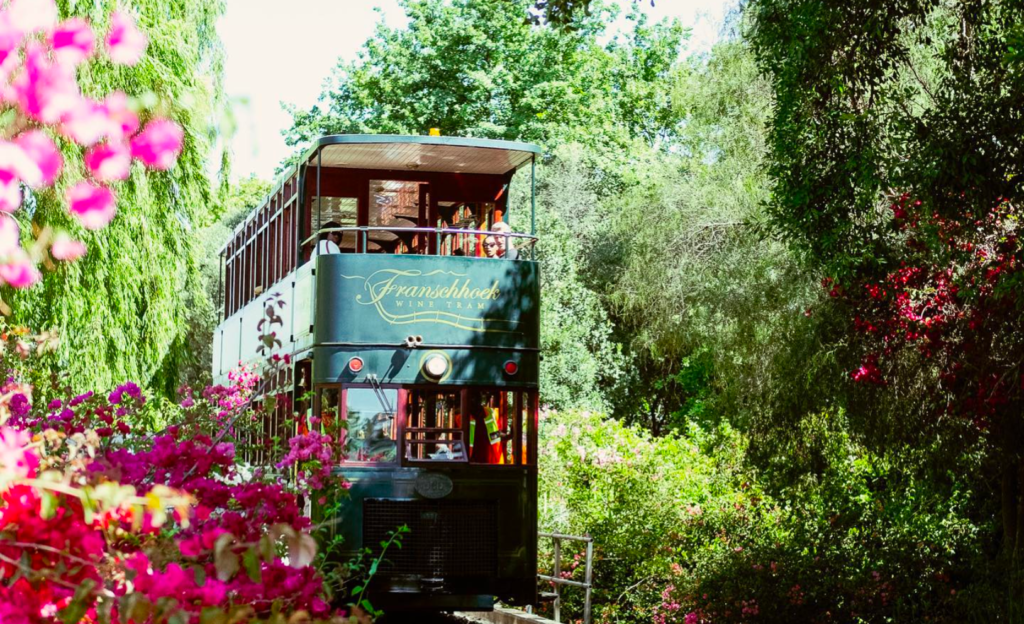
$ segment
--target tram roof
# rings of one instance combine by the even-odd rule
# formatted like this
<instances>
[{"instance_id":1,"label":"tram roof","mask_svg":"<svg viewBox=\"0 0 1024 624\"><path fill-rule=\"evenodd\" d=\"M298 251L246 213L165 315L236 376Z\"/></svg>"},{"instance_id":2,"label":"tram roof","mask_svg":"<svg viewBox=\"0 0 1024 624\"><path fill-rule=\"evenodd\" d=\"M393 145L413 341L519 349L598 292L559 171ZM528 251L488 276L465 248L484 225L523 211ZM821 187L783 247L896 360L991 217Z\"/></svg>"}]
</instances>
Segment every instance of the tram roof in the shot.
<instances>
[{"instance_id":1,"label":"tram roof","mask_svg":"<svg viewBox=\"0 0 1024 624\"><path fill-rule=\"evenodd\" d=\"M491 174L506 174L523 166L542 153L541 147L531 144L518 142L488 139L454 137L348 134L321 137L307 154L307 163L316 164L318 151L322 167L357 169L399 170L446 173Z\"/></svg>"}]
</instances>

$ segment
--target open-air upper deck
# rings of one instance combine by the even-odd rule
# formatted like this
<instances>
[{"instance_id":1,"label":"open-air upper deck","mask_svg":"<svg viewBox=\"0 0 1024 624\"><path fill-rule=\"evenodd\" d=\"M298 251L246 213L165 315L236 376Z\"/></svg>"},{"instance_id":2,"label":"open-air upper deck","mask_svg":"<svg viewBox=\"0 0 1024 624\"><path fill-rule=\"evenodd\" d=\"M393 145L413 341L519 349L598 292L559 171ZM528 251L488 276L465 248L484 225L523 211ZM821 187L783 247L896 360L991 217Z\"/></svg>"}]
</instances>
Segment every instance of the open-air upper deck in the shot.
<instances>
[{"instance_id":1,"label":"open-air upper deck","mask_svg":"<svg viewBox=\"0 0 1024 624\"><path fill-rule=\"evenodd\" d=\"M223 322L215 338L214 377L223 376L232 366L259 358L256 326L263 311L262 299L276 293L285 301L282 352L295 354L316 344L396 344L409 335L431 336L434 346L482 346L535 349L536 268L533 262L535 236L532 191L528 205L511 205L509 187L516 171L534 162L541 149L529 144L493 140L424 136L342 135L321 138L262 203L247 217L222 251ZM323 255L342 256L326 264L316 262ZM497 222L511 226L491 232Z\"/></svg>"}]
</instances>

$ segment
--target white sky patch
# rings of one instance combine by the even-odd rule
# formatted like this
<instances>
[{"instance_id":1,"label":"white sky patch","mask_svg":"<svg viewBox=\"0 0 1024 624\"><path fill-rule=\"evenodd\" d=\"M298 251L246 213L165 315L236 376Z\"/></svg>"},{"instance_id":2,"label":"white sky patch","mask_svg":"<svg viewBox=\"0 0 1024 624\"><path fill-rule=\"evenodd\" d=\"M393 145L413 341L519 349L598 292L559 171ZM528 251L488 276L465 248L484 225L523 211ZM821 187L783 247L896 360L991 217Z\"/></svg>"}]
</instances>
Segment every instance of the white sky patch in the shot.
<instances>
[{"instance_id":1,"label":"white sky patch","mask_svg":"<svg viewBox=\"0 0 1024 624\"><path fill-rule=\"evenodd\" d=\"M291 117L281 109L281 101L308 108L315 104L325 80L334 69L339 58L352 61L381 18L391 27L402 26L406 20L397 0L292 0L285 4L277 0L228 0L226 13L217 26L226 49L225 86L227 94L235 103L236 130L232 142L232 177L236 179L254 174L271 181L275 167L293 151L285 143L281 133L291 125ZM693 29L687 53L706 52L718 38L726 11L736 0L656 0L653 8L648 0L639 0L641 8L655 20L676 17ZM621 19L613 28L622 29L626 20ZM625 8L630 0L618 0Z\"/></svg>"}]
</instances>

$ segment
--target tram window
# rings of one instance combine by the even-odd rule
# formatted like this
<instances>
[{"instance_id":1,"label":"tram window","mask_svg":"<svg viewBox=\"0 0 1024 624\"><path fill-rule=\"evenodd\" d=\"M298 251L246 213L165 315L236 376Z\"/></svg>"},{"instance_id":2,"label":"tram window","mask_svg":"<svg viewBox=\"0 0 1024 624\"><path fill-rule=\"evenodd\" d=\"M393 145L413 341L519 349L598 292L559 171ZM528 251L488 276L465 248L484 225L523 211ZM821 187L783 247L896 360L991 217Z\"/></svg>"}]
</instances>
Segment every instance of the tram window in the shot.
<instances>
[{"instance_id":1,"label":"tram window","mask_svg":"<svg viewBox=\"0 0 1024 624\"><path fill-rule=\"evenodd\" d=\"M407 393L404 459L408 461L423 461L464 462L468 460L468 450L465 440L465 430L462 414L461 392L456 391L442 392L431 390L412 390Z\"/></svg>"},{"instance_id":2,"label":"tram window","mask_svg":"<svg viewBox=\"0 0 1024 624\"><path fill-rule=\"evenodd\" d=\"M467 390L467 410L469 414L469 427L470 462L476 464L505 465L517 465L529 463L528 447L529 441L524 423L528 423L528 404L526 393L500 390L474 390Z\"/></svg>"},{"instance_id":3,"label":"tram window","mask_svg":"<svg viewBox=\"0 0 1024 624\"><path fill-rule=\"evenodd\" d=\"M395 411L397 407L398 393L397 389L347 388L344 393L345 406L344 417L346 422L341 427L338 439L341 447L342 461L348 461L384 463L394 462L397 456L397 444Z\"/></svg>"},{"instance_id":4,"label":"tram window","mask_svg":"<svg viewBox=\"0 0 1024 624\"><path fill-rule=\"evenodd\" d=\"M357 212L358 200L353 197L344 197L322 196L319 202L314 198L313 205L313 213L317 231L326 224L333 222L342 227L353 227L357 225ZM357 248L357 232L344 232L339 248L342 253L347 253L355 252Z\"/></svg>"},{"instance_id":5,"label":"tram window","mask_svg":"<svg viewBox=\"0 0 1024 624\"><path fill-rule=\"evenodd\" d=\"M318 390L316 401L316 413L322 433L328 434L335 440L340 442L342 435L342 427L341 423L339 402L340 390L336 387L323 387Z\"/></svg>"},{"instance_id":6,"label":"tram window","mask_svg":"<svg viewBox=\"0 0 1024 624\"><path fill-rule=\"evenodd\" d=\"M464 230L488 230L494 217L495 204L488 202L480 203L438 202L438 220L437 227ZM484 236L473 234L447 234L440 248L440 255L460 255L474 257L480 257L484 255L482 245Z\"/></svg>"},{"instance_id":7,"label":"tram window","mask_svg":"<svg viewBox=\"0 0 1024 624\"><path fill-rule=\"evenodd\" d=\"M421 187L426 185L422 182L387 180L370 180L369 227L402 228L416 227L420 222ZM377 230L369 233L369 239L376 244L377 249L372 245L368 245L368 251L379 251L387 253L408 253L414 246L414 236L410 233Z\"/></svg>"}]
</instances>

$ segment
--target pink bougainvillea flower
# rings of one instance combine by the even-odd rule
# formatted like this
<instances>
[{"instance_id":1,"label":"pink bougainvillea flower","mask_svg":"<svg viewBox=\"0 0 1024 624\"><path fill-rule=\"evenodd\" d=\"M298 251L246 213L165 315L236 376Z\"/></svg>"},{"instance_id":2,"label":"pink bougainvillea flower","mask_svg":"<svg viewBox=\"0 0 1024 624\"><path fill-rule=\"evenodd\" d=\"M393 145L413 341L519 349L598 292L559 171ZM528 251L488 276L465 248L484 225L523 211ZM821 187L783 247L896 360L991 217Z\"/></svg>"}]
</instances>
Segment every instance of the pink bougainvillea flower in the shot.
<instances>
[{"instance_id":1,"label":"pink bougainvillea flower","mask_svg":"<svg viewBox=\"0 0 1024 624\"><path fill-rule=\"evenodd\" d=\"M64 21L55 27L50 36L51 47L53 48L55 58L60 62L75 65L80 63L93 55L95 46L95 36L91 27L84 19L75 17Z\"/></svg>"},{"instance_id":2,"label":"pink bougainvillea flower","mask_svg":"<svg viewBox=\"0 0 1024 624\"><path fill-rule=\"evenodd\" d=\"M5 11L0 14L0 64L7 65L8 58L14 65L18 60L16 55L10 54L18 49L23 39L24 33L14 25L11 21L10 15Z\"/></svg>"},{"instance_id":3,"label":"pink bougainvillea flower","mask_svg":"<svg viewBox=\"0 0 1024 624\"><path fill-rule=\"evenodd\" d=\"M32 449L26 447L31 441L31 434L26 431L19 431L9 427L5 427L0 430L0 469L8 476L13 476L19 478L29 478L34 477L35 471L39 464L38 457Z\"/></svg>"},{"instance_id":4,"label":"pink bougainvillea flower","mask_svg":"<svg viewBox=\"0 0 1024 624\"><path fill-rule=\"evenodd\" d=\"M85 163L94 178L99 181L106 182L127 179L131 162L131 153L128 147L121 143L102 143L91 148L85 155Z\"/></svg>"},{"instance_id":5,"label":"pink bougainvillea flower","mask_svg":"<svg viewBox=\"0 0 1024 624\"><path fill-rule=\"evenodd\" d=\"M123 11L116 11L111 18L111 26L106 39L107 52L112 61L119 64L134 65L141 57L147 45L147 38L137 27L135 19L129 14Z\"/></svg>"},{"instance_id":6,"label":"pink bougainvillea flower","mask_svg":"<svg viewBox=\"0 0 1024 624\"><path fill-rule=\"evenodd\" d=\"M58 20L58 12L54 0L13 0L7 9L12 25L24 33L32 33L38 31L51 29Z\"/></svg>"},{"instance_id":7,"label":"pink bougainvillea flower","mask_svg":"<svg viewBox=\"0 0 1024 624\"><path fill-rule=\"evenodd\" d=\"M37 42L32 42L26 48L24 67L14 78L11 83L13 98L25 115L37 121L48 124L56 123L75 108L81 98L73 67L58 63L51 63L47 58L45 49Z\"/></svg>"},{"instance_id":8,"label":"pink bougainvillea flower","mask_svg":"<svg viewBox=\"0 0 1024 624\"><path fill-rule=\"evenodd\" d=\"M16 211L21 204L22 195L21 194L20 182L13 172L0 170L0 211L9 213Z\"/></svg>"},{"instance_id":9,"label":"pink bougainvillea flower","mask_svg":"<svg viewBox=\"0 0 1024 624\"><path fill-rule=\"evenodd\" d=\"M116 203L114 194L109 188L98 186L88 182L80 182L69 190L67 194L69 209L79 220L86 229L94 230L105 227L113 218L116 212Z\"/></svg>"},{"instance_id":10,"label":"pink bougainvillea flower","mask_svg":"<svg viewBox=\"0 0 1024 624\"><path fill-rule=\"evenodd\" d=\"M37 187L42 184L43 176L42 171L35 161L30 157L20 145L0 140L0 171L12 173L17 179L33 187Z\"/></svg>"},{"instance_id":11,"label":"pink bougainvillea flower","mask_svg":"<svg viewBox=\"0 0 1024 624\"><path fill-rule=\"evenodd\" d=\"M107 114L106 107L102 104L86 98L80 98L77 104L63 118L62 131L79 144L86 146L91 146L106 136L111 128L110 120Z\"/></svg>"},{"instance_id":12,"label":"pink bougainvillea flower","mask_svg":"<svg viewBox=\"0 0 1024 624\"><path fill-rule=\"evenodd\" d=\"M57 234L51 247L51 254L54 259L61 261L74 261L83 256L86 252L86 245L80 241L72 239L67 233L62 232Z\"/></svg>"},{"instance_id":13,"label":"pink bougainvillea flower","mask_svg":"<svg viewBox=\"0 0 1024 624\"><path fill-rule=\"evenodd\" d=\"M39 282L41 278L40 272L24 250L19 249L6 259L5 263L0 265L0 280L16 288L27 288Z\"/></svg>"},{"instance_id":14,"label":"pink bougainvillea flower","mask_svg":"<svg viewBox=\"0 0 1024 624\"><path fill-rule=\"evenodd\" d=\"M50 137L41 131L31 130L21 134L15 139L15 143L21 147L29 158L33 160L40 170L42 178L41 183L44 187L52 184L60 173L63 165L63 159L60 152Z\"/></svg>"},{"instance_id":15,"label":"pink bougainvillea flower","mask_svg":"<svg viewBox=\"0 0 1024 624\"><path fill-rule=\"evenodd\" d=\"M16 221L11 217L4 214L0 214L0 257L8 257L14 255L20 248L20 229Z\"/></svg>"},{"instance_id":16,"label":"pink bougainvillea flower","mask_svg":"<svg viewBox=\"0 0 1024 624\"><path fill-rule=\"evenodd\" d=\"M141 161L147 166L155 169L166 170L173 165L182 148L183 142L183 130L175 123L165 119L157 119L148 123L144 129L131 140L131 151L133 156Z\"/></svg>"},{"instance_id":17,"label":"pink bougainvillea flower","mask_svg":"<svg viewBox=\"0 0 1024 624\"><path fill-rule=\"evenodd\" d=\"M140 127L138 115L130 109L127 95L121 91L110 93L105 100L104 104L111 127L109 136L113 139L120 139L134 134Z\"/></svg>"}]
</instances>

